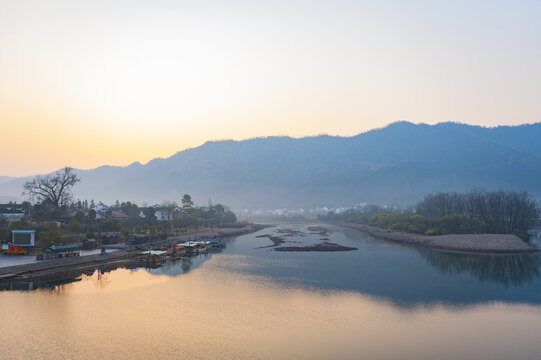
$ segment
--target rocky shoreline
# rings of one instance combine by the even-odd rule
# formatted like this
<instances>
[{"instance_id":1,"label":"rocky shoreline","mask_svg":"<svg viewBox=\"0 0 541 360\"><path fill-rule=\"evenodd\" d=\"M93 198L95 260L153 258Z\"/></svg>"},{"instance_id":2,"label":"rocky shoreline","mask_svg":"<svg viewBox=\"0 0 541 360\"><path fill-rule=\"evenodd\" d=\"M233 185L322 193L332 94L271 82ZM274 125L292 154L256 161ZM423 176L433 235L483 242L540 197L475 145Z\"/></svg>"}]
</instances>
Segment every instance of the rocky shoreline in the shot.
<instances>
[{"instance_id":1,"label":"rocky shoreline","mask_svg":"<svg viewBox=\"0 0 541 360\"><path fill-rule=\"evenodd\" d=\"M268 234L259 235L255 238L267 238L273 242L273 244L256 248L256 249L271 248L275 251L282 252L334 252L358 250L358 248L345 246L334 243L328 241L328 229L322 226L311 226L307 228L310 232L309 234L319 235L321 237L322 243L302 246L280 246L286 242L284 237L305 237L308 235L302 231L287 228L274 230L279 236Z\"/></svg>"},{"instance_id":2,"label":"rocky shoreline","mask_svg":"<svg viewBox=\"0 0 541 360\"><path fill-rule=\"evenodd\" d=\"M455 234L431 236L400 232L390 231L372 226L368 225L342 222L333 222L332 224L338 226L358 230L366 233L376 238L407 245L411 245L443 250L470 253L516 254L523 253L532 253L540 251L523 241L517 236L510 234Z\"/></svg>"},{"instance_id":3,"label":"rocky shoreline","mask_svg":"<svg viewBox=\"0 0 541 360\"><path fill-rule=\"evenodd\" d=\"M258 235L260 236L256 236L256 238L267 238L273 242L273 245L271 245L260 247L261 248L276 247L280 245L285 242L283 238L283 237L278 236L266 235Z\"/></svg>"},{"instance_id":4,"label":"rocky shoreline","mask_svg":"<svg viewBox=\"0 0 541 360\"><path fill-rule=\"evenodd\" d=\"M356 250L359 248L345 246L334 243L329 242L325 242L325 243L306 246L296 246L278 247L274 249L275 251L290 252L328 252L351 251Z\"/></svg>"}]
</instances>

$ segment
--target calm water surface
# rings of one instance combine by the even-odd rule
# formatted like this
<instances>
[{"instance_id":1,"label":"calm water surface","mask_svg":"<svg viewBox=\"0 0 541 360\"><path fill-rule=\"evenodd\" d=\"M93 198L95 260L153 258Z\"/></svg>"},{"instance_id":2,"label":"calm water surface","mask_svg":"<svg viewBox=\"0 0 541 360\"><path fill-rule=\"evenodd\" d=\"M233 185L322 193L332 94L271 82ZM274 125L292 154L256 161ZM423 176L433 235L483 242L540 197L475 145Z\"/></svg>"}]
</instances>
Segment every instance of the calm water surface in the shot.
<instances>
[{"instance_id":1,"label":"calm water surface","mask_svg":"<svg viewBox=\"0 0 541 360\"><path fill-rule=\"evenodd\" d=\"M328 253L302 252L277 252L267 246L273 243L256 235L275 234L277 229L298 229L302 234L284 237L286 246L302 246L321 242L321 236L313 233L304 225L282 225L231 240L222 253L186 260L157 269L116 270L108 273L83 276L75 282L31 291L0 291L0 332L5 335L0 359L93 359L151 359L155 358L258 359L541 359L541 353L541 261L539 255L517 256L464 255L411 248L378 241L358 232L330 228L330 242L357 247L357 251Z\"/></svg>"}]
</instances>

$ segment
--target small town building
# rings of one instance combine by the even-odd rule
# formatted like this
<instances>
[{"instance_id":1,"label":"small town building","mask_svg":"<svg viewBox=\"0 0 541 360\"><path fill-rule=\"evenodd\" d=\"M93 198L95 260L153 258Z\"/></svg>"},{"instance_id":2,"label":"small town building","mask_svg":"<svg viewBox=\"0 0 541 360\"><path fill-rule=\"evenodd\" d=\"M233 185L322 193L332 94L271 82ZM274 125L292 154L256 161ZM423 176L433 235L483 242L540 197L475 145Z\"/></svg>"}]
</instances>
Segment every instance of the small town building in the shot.
<instances>
[{"instance_id":1,"label":"small town building","mask_svg":"<svg viewBox=\"0 0 541 360\"><path fill-rule=\"evenodd\" d=\"M173 220L173 216L175 212L178 212L182 210L181 208L177 207L172 207L174 208L163 206L158 205L154 205L150 207L141 207L139 209L139 216L140 218L144 218L146 217L145 213L147 212L149 208L152 208L154 210L154 214L156 218L156 220L161 221L169 221Z\"/></svg>"},{"instance_id":2,"label":"small town building","mask_svg":"<svg viewBox=\"0 0 541 360\"><path fill-rule=\"evenodd\" d=\"M101 243L104 245L116 244L120 242L120 239L118 233L111 233L103 235L102 234Z\"/></svg>"},{"instance_id":3,"label":"small town building","mask_svg":"<svg viewBox=\"0 0 541 360\"><path fill-rule=\"evenodd\" d=\"M109 207L106 205L100 202L100 203L92 208L93 210L97 212L97 213L102 212L109 210Z\"/></svg>"},{"instance_id":4,"label":"small town building","mask_svg":"<svg viewBox=\"0 0 541 360\"><path fill-rule=\"evenodd\" d=\"M145 242L149 240L150 239L150 235L146 234L134 234L129 236L128 235L128 239L127 244L132 245L140 244Z\"/></svg>"},{"instance_id":5,"label":"small town building","mask_svg":"<svg viewBox=\"0 0 541 360\"><path fill-rule=\"evenodd\" d=\"M85 239L83 242L83 250L90 250L97 249L98 245L98 243L96 239L90 238L89 239Z\"/></svg>"},{"instance_id":6,"label":"small town building","mask_svg":"<svg viewBox=\"0 0 541 360\"><path fill-rule=\"evenodd\" d=\"M129 216L126 214L120 211L111 211L111 219L116 220L123 221L127 221L129 220Z\"/></svg>"},{"instance_id":7,"label":"small town building","mask_svg":"<svg viewBox=\"0 0 541 360\"><path fill-rule=\"evenodd\" d=\"M10 203L8 204L0 204L0 219L3 219L9 222L18 221L22 220L29 216L30 206L26 203L22 204Z\"/></svg>"},{"instance_id":8,"label":"small town building","mask_svg":"<svg viewBox=\"0 0 541 360\"><path fill-rule=\"evenodd\" d=\"M101 211L96 213L96 219L106 219L123 221L127 221L130 219L129 215L128 215L121 211L115 210L108 210L104 211Z\"/></svg>"}]
</instances>

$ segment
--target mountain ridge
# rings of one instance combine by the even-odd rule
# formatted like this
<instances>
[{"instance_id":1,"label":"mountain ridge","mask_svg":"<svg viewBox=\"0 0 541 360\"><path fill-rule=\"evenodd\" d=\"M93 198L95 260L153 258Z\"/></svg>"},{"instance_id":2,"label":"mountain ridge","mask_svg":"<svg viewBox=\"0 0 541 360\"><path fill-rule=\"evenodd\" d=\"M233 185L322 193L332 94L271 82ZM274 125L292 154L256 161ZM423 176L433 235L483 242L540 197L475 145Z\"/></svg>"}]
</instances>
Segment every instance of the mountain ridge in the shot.
<instances>
[{"instance_id":1,"label":"mountain ridge","mask_svg":"<svg viewBox=\"0 0 541 360\"><path fill-rule=\"evenodd\" d=\"M344 206L366 201L375 203L405 205L417 201L427 193L437 191L464 191L474 188L524 190L541 199L541 190L536 180L541 174L541 146L533 140L541 137L541 123L488 128L457 123L419 124L401 121L350 137L322 135L299 138L276 136L237 140L208 141L198 147L180 151L167 158L156 158L143 165L135 162L127 166L102 166L92 170L76 170L83 180L73 189L76 197L106 201L127 200L150 203L179 199L182 194L189 193L202 204L209 198L230 205L234 208L264 208L330 206ZM0 195L9 196L20 195L25 180L16 179L0 185Z\"/></svg>"}]
</instances>

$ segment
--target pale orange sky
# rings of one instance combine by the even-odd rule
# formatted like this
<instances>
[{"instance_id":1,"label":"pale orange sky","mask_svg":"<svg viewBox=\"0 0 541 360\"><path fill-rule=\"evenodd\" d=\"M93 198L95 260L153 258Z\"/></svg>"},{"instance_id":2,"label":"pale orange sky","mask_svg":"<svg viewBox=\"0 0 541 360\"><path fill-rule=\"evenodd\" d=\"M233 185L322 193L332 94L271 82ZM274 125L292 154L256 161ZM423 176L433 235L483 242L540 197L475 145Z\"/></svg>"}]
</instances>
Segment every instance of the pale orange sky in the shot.
<instances>
[{"instance_id":1,"label":"pale orange sky","mask_svg":"<svg viewBox=\"0 0 541 360\"><path fill-rule=\"evenodd\" d=\"M136 161L144 163L156 157L166 157L209 140L276 135L302 136L323 133L349 136L399 120L430 123L453 121L489 126L538 122L541 111L541 85L540 4L534 1L410 1L327 1L203 1L193 2L171 1L0 1L0 125L3 152L0 175L28 175L52 171L64 166L91 168L103 165L126 165Z\"/></svg>"}]
</instances>

